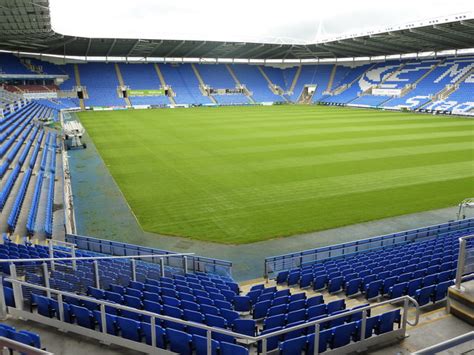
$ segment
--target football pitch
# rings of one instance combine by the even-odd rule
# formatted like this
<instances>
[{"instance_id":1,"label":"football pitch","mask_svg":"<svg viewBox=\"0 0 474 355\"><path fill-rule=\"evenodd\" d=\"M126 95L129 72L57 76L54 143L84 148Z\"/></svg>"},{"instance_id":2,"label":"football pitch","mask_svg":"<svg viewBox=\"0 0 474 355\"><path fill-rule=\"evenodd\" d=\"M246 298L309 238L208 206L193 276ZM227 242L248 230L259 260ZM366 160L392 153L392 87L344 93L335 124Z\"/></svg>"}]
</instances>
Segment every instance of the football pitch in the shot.
<instances>
[{"instance_id":1,"label":"football pitch","mask_svg":"<svg viewBox=\"0 0 474 355\"><path fill-rule=\"evenodd\" d=\"M145 231L168 235L174 235L221 243L240 244L320 230L376 219L455 205L465 198L474 196L474 120L407 113L317 106L258 106L254 107L233 107L80 112L79 117L142 227Z\"/></svg>"}]
</instances>

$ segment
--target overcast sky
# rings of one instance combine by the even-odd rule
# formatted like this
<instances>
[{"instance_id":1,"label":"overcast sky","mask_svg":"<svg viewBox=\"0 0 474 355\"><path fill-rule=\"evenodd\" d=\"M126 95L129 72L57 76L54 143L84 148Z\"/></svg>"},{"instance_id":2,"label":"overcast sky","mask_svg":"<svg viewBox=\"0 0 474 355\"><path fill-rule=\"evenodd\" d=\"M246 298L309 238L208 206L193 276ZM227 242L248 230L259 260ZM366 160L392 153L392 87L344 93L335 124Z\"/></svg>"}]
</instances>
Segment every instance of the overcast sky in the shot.
<instances>
[{"instance_id":1,"label":"overcast sky","mask_svg":"<svg viewBox=\"0 0 474 355\"><path fill-rule=\"evenodd\" d=\"M83 0L50 0L53 28L60 33L77 36L164 39L184 39L229 41L286 42L308 43L343 34L351 34L369 30L383 29L388 26L400 25L415 21L468 12L474 12L474 0L340 0L238 0L234 1L224 0Z\"/></svg>"}]
</instances>

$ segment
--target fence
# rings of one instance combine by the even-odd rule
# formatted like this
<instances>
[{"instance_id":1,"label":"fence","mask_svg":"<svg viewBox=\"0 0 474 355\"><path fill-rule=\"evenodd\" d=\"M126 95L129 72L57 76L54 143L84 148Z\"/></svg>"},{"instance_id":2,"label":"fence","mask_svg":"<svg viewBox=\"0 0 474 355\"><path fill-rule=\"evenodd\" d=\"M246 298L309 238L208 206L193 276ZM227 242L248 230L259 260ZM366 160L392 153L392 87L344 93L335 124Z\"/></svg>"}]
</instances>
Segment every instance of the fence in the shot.
<instances>
[{"instance_id":1,"label":"fence","mask_svg":"<svg viewBox=\"0 0 474 355\"><path fill-rule=\"evenodd\" d=\"M28 355L53 355L53 353L40 349L33 347L5 337L0 337L0 349L4 350L7 349L9 350L9 354L13 354L12 351L19 352L17 353ZM6 352L0 352L3 354Z\"/></svg>"},{"instance_id":2,"label":"fence","mask_svg":"<svg viewBox=\"0 0 474 355\"><path fill-rule=\"evenodd\" d=\"M462 291L461 284L465 279L474 279L474 235L470 235L459 238L460 245L459 249L458 260L458 265L456 273L455 286L459 291Z\"/></svg>"},{"instance_id":3,"label":"fence","mask_svg":"<svg viewBox=\"0 0 474 355\"><path fill-rule=\"evenodd\" d=\"M443 236L454 231L474 231L474 218L473 218L416 229L351 242L297 252L284 255L269 257L265 258L264 275L266 279L274 277L276 273L282 271L300 267L308 263L312 263L323 260L345 256L361 252L418 241L437 236Z\"/></svg>"},{"instance_id":4,"label":"fence","mask_svg":"<svg viewBox=\"0 0 474 355\"><path fill-rule=\"evenodd\" d=\"M38 285L22 281L14 276L1 281L12 283L15 305L7 307L3 288L0 288L0 309L14 316L52 326L62 330L75 333L93 338L109 344L114 344L150 354L171 354L168 350L157 348L157 336L155 327L161 320L201 329L206 332L207 344L207 355L213 354L212 347L212 335L216 333L233 337L238 341L250 344L259 344L263 355L267 354L267 345L269 338L280 336L303 329L314 329L314 354L319 354L320 327L322 323L357 314L361 314L360 340L341 347L325 352L325 354L342 354L365 350L371 346L404 338L406 334L407 325L415 326L419 319L419 310L418 303L411 297L405 296L352 310L339 314L297 325L262 335L251 336L224 329L171 317L110 302ZM110 335L107 326L108 319L106 310L112 308L118 310L137 313L150 318L151 336L151 345L125 339L117 335ZM100 311L101 329L97 330L66 322L64 311L64 303L68 296L84 301L97 304ZM386 307L388 305L396 305L401 311L400 327L382 334L365 338L366 324L369 310ZM33 312L30 304L30 310L27 309L22 292L25 288L35 289L35 293L43 293L56 300L58 304L59 314L59 320ZM408 317L410 302L415 306L415 322L409 322Z\"/></svg>"},{"instance_id":5,"label":"fence","mask_svg":"<svg viewBox=\"0 0 474 355\"><path fill-rule=\"evenodd\" d=\"M148 255L167 255L176 254L175 252L125 243L77 235L67 234L66 237L67 242L75 244L78 248L95 252L117 256ZM193 255L187 257L188 271L199 272L203 272L232 277L232 263L229 261ZM184 260L175 258L171 259L165 258L165 265L183 270L184 264Z\"/></svg>"}]
</instances>

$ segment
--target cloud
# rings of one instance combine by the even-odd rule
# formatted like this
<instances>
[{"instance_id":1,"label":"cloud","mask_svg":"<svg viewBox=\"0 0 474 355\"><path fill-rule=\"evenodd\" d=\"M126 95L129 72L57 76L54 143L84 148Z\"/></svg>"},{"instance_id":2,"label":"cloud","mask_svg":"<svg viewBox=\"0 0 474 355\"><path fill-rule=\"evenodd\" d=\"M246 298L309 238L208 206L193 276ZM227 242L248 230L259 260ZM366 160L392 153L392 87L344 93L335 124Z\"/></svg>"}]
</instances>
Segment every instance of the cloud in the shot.
<instances>
[{"instance_id":1,"label":"cloud","mask_svg":"<svg viewBox=\"0 0 474 355\"><path fill-rule=\"evenodd\" d=\"M236 2L217 0L177 0L171 1L149 0L83 0L79 2L70 0L50 0L53 29L64 34L89 37L110 37L133 38L206 40L235 41L280 41L305 43L328 37L377 29L443 16L450 14L465 12L474 10L471 0L400 0L396 2L365 0L335 0L331 1L303 0L293 2L286 0L240 0Z\"/></svg>"}]
</instances>

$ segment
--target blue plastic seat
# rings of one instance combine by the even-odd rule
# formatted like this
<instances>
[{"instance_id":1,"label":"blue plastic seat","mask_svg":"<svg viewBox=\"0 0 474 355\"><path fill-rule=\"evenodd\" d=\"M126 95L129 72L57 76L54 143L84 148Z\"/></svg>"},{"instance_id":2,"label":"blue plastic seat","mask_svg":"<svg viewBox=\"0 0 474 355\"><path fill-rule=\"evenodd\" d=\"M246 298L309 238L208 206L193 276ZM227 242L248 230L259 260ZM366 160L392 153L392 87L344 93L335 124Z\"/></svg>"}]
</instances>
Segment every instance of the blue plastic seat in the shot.
<instances>
[{"instance_id":1,"label":"blue plastic seat","mask_svg":"<svg viewBox=\"0 0 474 355\"><path fill-rule=\"evenodd\" d=\"M125 293L125 287L121 286L122 285L110 284L109 289L110 287L110 292L116 293L122 295L126 294Z\"/></svg>"},{"instance_id":2,"label":"blue plastic seat","mask_svg":"<svg viewBox=\"0 0 474 355\"><path fill-rule=\"evenodd\" d=\"M393 330L393 325L397 322L400 317L400 311L399 309L384 313L379 316L379 323L377 327L375 328L375 332L376 334L380 334L388 332Z\"/></svg>"},{"instance_id":3,"label":"blue plastic seat","mask_svg":"<svg viewBox=\"0 0 474 355\"><path fill-rule=\"evenodd\" d=\"M373 299L380 296L380 292L382 288L383 284L383 280L375 280L377 281L373 281L366 285L365 291L365 295L366 299Z\"/></svg>"},{"instance_id":4,"label":"blue plastic seat","mask_svg":"<svg viewBox=\"0 0 474 355\"><path fill-rule=\"evenodd\" d=\"M233 310L232 304L230 302L223 300L214 300L214 306L220 309L224 309Z\"/></svg>"},{"instance_id":5,"label":"blue plastic seat","mask_svg":"<svg viewBox=\"0 0 474 355\"><path fill-rule=\"evenodd\" d=\"M400 283L396 284L390 288L388 294L389 298L396 298L400 297L404 295L407 287L407 282L402 282L404 283Z\"/></svg>"},{"instance_id":6,"label":"blue plastic seat","mask_svg":"<svg viewBox=\"0 0 474 355\"><path fill-rule=\"evenodd\" d=\"M130 319L121 317L117 317L116 319L117 323L118 326L121 331L121 333L122 337L131 340L140 342L141 340L141 331L140 322Z\"/></svg>"},{"instance_id":7,"label":"blue plastic seat","mask_svg":"<svg viewBox=\"0 0 474 355\"><path fill-rule=\"evenodd\" d=\"M126 288L125 293L126 291L126 295L129 295L140 299L143 298L143 292L137 289L131 288Z\"/></svg>"},{"instance_id":8,"label":"blue plastic seat","mask_svg":"<svg viewBox=\"0 0 474 355\"><path fill-rule=\"evenodd\" d=\"M54 312L51 307L50 299L46 297L38 295L36 296L37 310L38 314L51 318L53 316Z\"/></svg>"},{"instance_id":9,"label":"blue plastic seat","mask_svg":"<svg viewBox=\"0 0 474 355\"><path fill-rule=\"evenodd\" d=\"M252 304L256 304L258 302L258 298L262 295L262 290L258 289L256 290L254 290L247 293L246 296L249 297L252 303Z\"/></svg>"},{"instance_id":10,"label":"blue plastic seat","mask_svg":"<svg viewBox=\"0 0 474 355\"><path fill-rule=\"evenodd\" d=\"M281 296L283 297L274 298L272 301L272 307L281 305L285 305L289 303L289 296Z\"/></svg>"},{"instance_id":11,"label":"blue plastic seat","mask_svg":"<svg viewBox=\"0 0 474 355\"><path fill-rule=\"evenodd\" d=\"M339 299L341 300L336 300L328 303L326 307L327 307L327 313L330 314L337 311L344 310L346 307L345 300L343 299Z\"/></svg>"},{"instance_id":12,"label":"blue plastic seat","mask_svg":"<svg viewBox=\"0 0 474 355\"><path fill-rule=\"evenodd\" d=\"M336 293L342 290L343 282L344 280L342 276L338 276L336 277L330 278L328 284L328 292L331 294Z\"/></svg>"},{"instance_id":13,"label":"blue plastic seat","mask_svg":"<svg viewBox=\"0 0 474 355\"><path fill-rule=\"evenodd\" d=\"M202 304L200 307L200 311L205 314L216 315L220 315L220 311L219 308L209 305Z\"/></svg>"},{"instance_id":14,"label":"blue plastic seat","mask_svg":"<svg viewBox=\"0 0 474 355\"><path fill-rule=\"evenodd\" d=\"M398 279L398 276L392 276L385 279L384 278L382 289L382 294L385 295L389 293L390 288L396 284Z\"/></svg>"},{"instance_id":15,"label":"blue plastic seat","mask_svg":"<svg viewBox=\"0 0 474 355\"><path fill-rule=\"evenodd\" d=\"M454 284L455 283L451 280L447 281L445 281L438 284L434 287L433 298L433 302L437 302L447 297L448 289L448 288Z\"/></svg>"},{"instance_id":16,"label":"blue plastic seat","mask_svg":"<svg viewBox=\"0 0 474 355\"><path fill-rule=\"evenodd\" d=\"M234 309L235 311L242 312L248 312L251 310L252 304L249 296L235 296L233 299Z\"/></svg>"},{"instance_id":17,"label":"blue plastic seat","mask_svg":"<svg viewBox=\"0 0 474 355\"><path fill-rule=\"evenodd\" d=\"M192 355L192 343L193 337L185 332L179 330L173 329L166 329L167 338L169 342L170 346L170 351L178 353L181 355Z\"/></svg>"},{"instance_id":18,"label":"blue plastic seat","mask_svg":"<svg viewBox=\"0 0 474 355\"><path fill-rule=\"evenodd\" d=\"M451 271L449 270L447 271L445 271L438 273L437 278L437 284L442 283L450 280L451 276Z\"/></svg>"},{"instance_id":19,"label":"blue plastic seat","mask_svg":"<svg viewBox=\"0 0 474 355\"><path fill-rule=\"evenodd\" d=\"M256 319L260 319L264 318L267 314L268 310L269 309L271 305L271 301L269 300L265 301L256 303L253 309L253 318Z\"/></svg>"},{"instance_id":20,"label":"blue plastic seat","mask_svg":"<svg viewBox=\"0 0 474 355\"><path fill-rule=\"evenodd\" d=\"M93 313L88 309L87 308L74 305L70 305L71 313L75 316L77 324L83 327L85 327L91 329L95 329L95 319Z\"/></svg>"},{"instance_id":21,"label":"blue plastic seat","mask_svg":"<svg viewBox=\"0 0 474 355\"><path fill-rule=\"evenodd\" d=\"M306 318L306 311L305 309L301 309L291 312L289 312L286 317L286 322L289 324L305 320Z\"/></svg>"},{"instance_id":22,"label":"blue plastic seat","mask_svg":"<svg viewBox=\"0 0 474 355\"><path fill-rule=\"evenodd\" d=\"M325 289L328 281L328 279L327 275L322 275L314 277L313 282L313 290L317 291Z\"/></svg>"},{"instance_id":23,"label":"blue plastic seat","mask_svg":"<svg viewBox=\"0 0 474 355\"><path fill-rule=\"evenodd\" d=\"M117 320L117 316L106 313L105 318L106 316L105 322L106 320L106 330L108 334L113 335L118 335ZM99 326L99 330L102 331L102 321L101 312L97 310L92 312L94 313L93 314L95 319Z\"/></svg>"},{"instance_id":24,"label":"blue plastic seat","mask_svg":"<svg viewBox=\"0 0 474 355\"><path fill-rule=\"evenodd\" d=\"M423 279L419 278L417 279L416 279L409 281L407 285L406 294L412 297L415 296L416 291L422 287L422 280Z\"/></svg>"},{"instance_id":25,"label":"blue plastic seat","mask_svg":"<svg viewBox=\"0 0 474 355\"><path fill-rule=\"evenodd\" d=\"M288 278L289 272L290 271L282 271L277 274L276 281L277 284L281 284L286 283Z\"/></svg>"},{"instance_id":26,"label":"blue plastic seat","mask_svg":"<svg viewBox=\"0 0 474 355\"><path fill-rule=\"evenodd\" d=\"M329 343L332 343L333 333L332 334L332 329L326 329L328 330L324 330L320 331L319 335L318 348L318 352L321 353L325 352ZM307 342L308 346L307 355L314 354L315 339L315 336L314 331L313 333L307 336Z\"/></svg>"},{"instance_id":27,"label":"blue plastic seat","mask_svg":"<svg viewBox=\"0 0 474 355\"><path fill-rule=\"evenodd\" d=\"M163 349L166 349L166 341L165 337L166 333L164 329L160 326L159 325L155 325L156 346ZM148 345L152 345L152 343L151 324L143 322L141 324L141 329L145 337L145 340Z\"/></svg>"},{"instance_id":28,"label":"blue plastic seat","mask_svg":"<svg viewBox=\"0 0 474 355\"><path fill-rule=\"evenodd\" d=\"M235 319L232 324L232 330L235 332L251 336L255 336L256 332L256 323L254 320L246 319Z\"/></svg>"},{"instance_id":29,"label":"blue plastic seat","mask_svg":"<svg viewBox=\"0 0 474 355\"><path fill-rule=\"evenodd\" d=\"M295 311L296 311L307 308L306 307L306 299L301 299L289 303L288 306L288 310L287 308L288 313Z\"/></svg>"},{"instance_id":30,"label":"blue plastic seat","mask_svg":"<svg viewBox=\"0 0 474 355\"><path fill-rule=\"evenodd\" d=\"M243 346L225 342L220 342L220 355L248 355L249 353L248 349Z\"/></svg>"},{"instance_id":31,"label":"blue plastic seat","mask_svg":"<svg viewBox=\"0 0 474 355\"><path fill-rule=\"evenodd\" d=\"M311 297L307 299L306 300L306 307L308 308L313 306L322 304L324 303L324 299L322 295L318 295L316 296Z\"/></svg>"},{"instance_id":32,"label":"blue plastic seat","mask_svg":"<svg viewBox=\"0 0 474 355\"><path fill-rule=\"evenodd\" d=\"M264 329L269 329L282 326L285 325L286 319L286 315L284 314L281 314L272 316L269 317L264 319L263 326Z\"/></svg>"},{"instance_id":33,"label":"blue plastic seat","mask_svg":"<svg viewBox=\"0 0 474 355\"><path fill-rule=\"evenodd\" d=\"M281 338L281 336L279 335L267 338L267 345L266 343L267 348L267 352L277 349ZM264 335L272 333L277 331L283 329L283 327L278 327L276 328L264 330L260 332L260 335ZM262 341L259 341L257 347L257 352L260 354L262 351Z\"/></svg>"},{"instance_id":34,"label":"blue plastic seat","mask_svg":"<svg viewBox=\"0 0 474 355\"><path fill-rule=\"evenodd\" d=\"M221 312L221 316L225 318L227 320L228 324L232 324L234 320L239 318L240 316L238 312L232 310L222 309L219 311Z\"/></svg>"},{"instance_id":35,"label":"blue plastic seat","mask_svg":"<svg viewBox=\"0 0 474 355\"><path fill-rule=\"evenodd\" d=\"M367 317L366 319L365 334L365 339L370 338L373 334L376 327L377 327L379 323L379 319L378 315L373 317ZM354 336L354 340L356 341L360 340L361 336L361 332L362 322L360 319L356 324L357 324L357 332Z\"/></svg>"},{"instance_id":36,"label":"blue plastic seat","mask_svg":"<svg viewBox=\"0 0 474 355\"><path fill-rule=\"evenodd\" d=\"M344 346L350 343L352 337L355 333L357 329L357 326L355 322L350 323L337 326L333 328L333 335L332 348L336 348Z\"/></svg>"},{"instance_id":37,"label":"blue plastic seat","mask_svg":"<svg viewBox=\"0 0 474 355\"><path fill-rule=\"evenodd\" d=\"M308 308L307 311L307 318L310 319L319 316L327 314L327 308L326 304L322 304L314 306Z\"/></svg>"},{"instance_id":38,"label":"blue plastic seat","mask_svg":"<svg viewBox=\"0 0 474 355\"><path fill-rule=\"evenodd\" d=\"M205 316L205 320L206 324L210 326L222 328L226 328L227 326L227 322L225 319L225 318L218 316L206 314Z\"/></svg>"},{"instance_id":39,"label":"blue plastic seat","mask_svg":"<svg viewBox=\"0 0 474 355\"><path fill-rule=\"evenodd\" d=\"M415 296L415 298L420 306L423 306L427 304L431 301L432 293L433 295L435 287L434 285L430 285L422 288L416 291Z\"/></svg>"},{"instance_id":40,"label":"blue plastic seat","mask_svg":"<svg viewBox=\"0 0 474 355\"><path fill-rule=\"evenodd\" d=\"M196 355L208 355L207 350L207 337L205 337L194 334L192 337L192 343L195 350ZM219 342L215 340L211 339L211 353L212 355L216 355L218 354L219 346Z\"/></svg>"},{"instance_id":41,"label":"blue plastic seat","mask_svg":"<svg viewBox=\"0 0 474 355\"><path fill-rule=\"evenodd\" d=\"M309 273L301 275L301 277L299 281L299 286L302 290L303 289L311 287L313 279L313 275L312 273Z\"/></svg>"},{"instance_id":42,"label":"blue plastic seat","mask_svg":"<svg viewBox=\"0 0 474 355\"><path fill-rule=\"evenodd\" d=\"M288 286L293 286L298 284L300 279L301 275L300 271L296 271L294 272L290 272L289 276L288 277L288 281L287 279Z\"/></svg>"},{"instance_id":43,"label":"blue plastic seat","mask_svg":"<svg viewBox=\"0 0 474 355\"><path fill-rule=\"evenodd\" d=\"M160 304L159 303L147 300L144 300L143 303L143 309L147 311L159 314L161 314L163 310L163 306Z\"/></svg>"},{"instance_id":44,"label":"blue plastic seat","mask_svg":"<svg viewBox=\"0 0 474 355\"><path fill-rule=\"evenodd\" d=\"M422 283L423 287L431 286L432 285L436 284L437 280L437 274L426 275L422 280Z\"/></svg>"},{"instance_id":45,"label":"blue plastic seat","mask_svg":"<svg viewBox=\"0 0 474 355\"><path fill-rule=\"evenodd\" d=\"M360 288L362 281L362 279L360 278L356 278L349 280L346 284L345 288L345 292L346 296L354 296L359 294L360 292Z\"/></svg>"},{"instance_id":46,"label":"blue plastic seat","mask_svg":"<svg viewBox=\"0 0 474 355\"><path fill-rule=\"evenodd\" d=\"M266 316L269 317L273 316L287 313L288 305L286 304L280 304L282 305L273 306L268 309Z\"/></svg>"},{"instance_id":47,"label":"blue plastic seat","mask_svg":"<svg viewBox=\"0 0 474 355\"><path fill-rule=\"evenodd\" d=\"M281 355L292 355L301 354L306 347L307 342L307 338L306 336L302 336L300 337L284 341L280 343L280 347L279 347Z\"/></svg>"}]
</instances>

